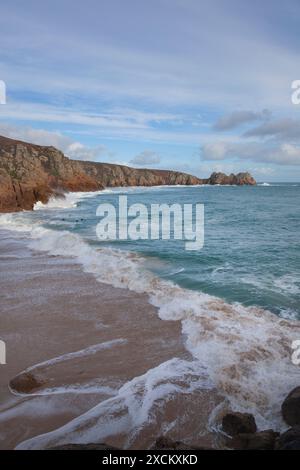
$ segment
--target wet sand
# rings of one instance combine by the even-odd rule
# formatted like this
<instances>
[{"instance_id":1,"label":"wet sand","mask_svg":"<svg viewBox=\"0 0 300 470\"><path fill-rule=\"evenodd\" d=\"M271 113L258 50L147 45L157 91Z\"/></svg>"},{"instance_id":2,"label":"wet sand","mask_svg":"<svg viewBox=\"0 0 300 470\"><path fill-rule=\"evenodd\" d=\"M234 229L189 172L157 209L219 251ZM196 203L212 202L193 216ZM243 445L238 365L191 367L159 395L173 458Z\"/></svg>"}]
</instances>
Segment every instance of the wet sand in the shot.
<instances>
[{"instance_id":1,"label":"wet sand","mask_svg":"<svg viewBox=\"0 0 300 470\"><path fill-rule=\"evenodd\" d=\"M56 429L108 398L114 396L123 384L172 358L191 359L184 346L180 322L169 322L160 320L154 307L149 304L145 295L141 295L99 283L92 275L84 273L72 260L29 250L23 239L12 238L10 232L2 231L0 235L0 338L6 342L7 352L7 365L0 365L0 449L13 448L19 443L34 436ZM135 439L128 443L124 434L108 438L106 442L123 447L143 448L151 445L166 426L166 422L174 424L169 429L170 437L196 442L199 429L204 430L210 412L219 401L212 393L204 392L192 397L174 397L159 411L155 420L143 429ZM185 419L185 407L189 408L189 415L194 417L187 426ZM25 370L31 366L32 370L24 374Z\"/></svg>"}]
</instances>

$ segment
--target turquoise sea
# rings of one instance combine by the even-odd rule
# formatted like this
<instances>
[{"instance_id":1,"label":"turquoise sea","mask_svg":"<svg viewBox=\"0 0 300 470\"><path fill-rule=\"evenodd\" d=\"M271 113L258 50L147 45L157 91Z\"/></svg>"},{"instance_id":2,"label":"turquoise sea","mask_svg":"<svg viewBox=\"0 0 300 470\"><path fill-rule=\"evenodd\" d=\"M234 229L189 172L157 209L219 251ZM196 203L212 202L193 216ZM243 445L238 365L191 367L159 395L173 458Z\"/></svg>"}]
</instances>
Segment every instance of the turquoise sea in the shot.
<instances>
[{"instance_id":1,"label":"turquoise sea","mask_svg":"<svg viewBox=\"0 0 300 470\"><path fill-rule=\"evenodd\" d=\"M292 341L299 340L300 300L300 183L263 183L254 187L216 186L133 188L111 188L94 193L68 193L64 199L51 199L47 205L38 203L34 211L0 215L0 228L10 230L13 237L23 238L31 249L73 259L85 271L94 275L99 282L145 294L161 320L181 322L182 338L189 358L176 357L145 372L143 376L135 378L119 389L115 401L104 402L96 409L69 423L67 428L61 428L61 436L70 431L72 435L81 436L82 426L91 425L96 433L100 432L94 421L94 413L102 419L115 408L117 417L122 403L131 403L133 413L142 412L131 423L134 435L142 430L145 423L151 422L151 404L165 402L178 393L183 397L187 393L191 396L210 387L224 398L222 406L241 411L254 413L259 429L284 429L280 411L280 404L290 390L299 384L299 367L292 362ZM96 228L99 219L95 213L99 204L109 203L118 208L119 195L128 195L128 204L141 203L150 208L150 204L201 203L205 208L204 248L198 251L187 251L183 240L133 240L104 242L97 239ZM47 437L42 437L31 445L38 446L48 444ZM212 413L209 426L216 421L220 408ZM106 421L102 431L111 432L111 423ZM178 419L186 416L188 423L192 418L185 409ZM139 388L147 391L140 403ZM98 317L101 321L101 305ZM142 329L137 335L145 334ZM168 384L162 387L162 380ZM116 339L120 333L115 331Z\"/></svg>"},{"instance_id":2,"label":"turquoise sea","mask_svg":"<svg viewBox=\"0 0 300 470\"><path fill-rule=\"evenodd\" d=\"M239 302L246 306L256 305L288 318L300 318L300 183L273 183L269 185L259 185L255 187L214 186L139 188L109 189L101 193L70 197L59 203L50 203L48 209L40 206L40 210L18 216L29 223L41 224L46 228L59 231L69 231L83 238L86 242L94 247L110 246L123 250L135 252L146 258L145 267L164 279L169 279L180 286L213 295L231 302ZM117 208L120 193L128 196L128 205L139 203L147 205L150 213L150 204L201 203L205 205L205 240L203 249L196 251L187 251L182 240L149 240L101 242L96 238L96 226L100 219L96 215L96 209L100 203L111 203Z\"/></svg>"}]
</instances>

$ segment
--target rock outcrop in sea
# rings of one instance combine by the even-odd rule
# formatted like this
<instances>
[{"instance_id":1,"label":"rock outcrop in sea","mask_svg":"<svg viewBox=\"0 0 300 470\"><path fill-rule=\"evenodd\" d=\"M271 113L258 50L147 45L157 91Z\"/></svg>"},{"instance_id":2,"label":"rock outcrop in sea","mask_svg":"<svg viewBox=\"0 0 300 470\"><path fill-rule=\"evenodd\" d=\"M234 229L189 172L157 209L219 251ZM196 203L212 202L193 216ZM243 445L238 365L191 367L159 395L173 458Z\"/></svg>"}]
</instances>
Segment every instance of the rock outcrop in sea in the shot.
<instances>
[{"instance_id":1,"label":"rock outcrop in sea","mask_svg":"<svg viewBox=\"0 0 300 470\"><path fill-rule=\"evenodd\" d=\"M62 195L66 191L93 191L100 190L106 187L129 186L185 185L210 184L234 184L241 185L248 184L252 185L256 183L249 173L242 173L228 176L221 173L213 173L209 179L201 179L188 174L175 171L148 169L137 169L121 165L74 160L69 159L62 152L51 146L41 146L15 140L0 136L0 212L11 212L23 210L32 210L35 203L39 201L46 203L51 196Z\"/></svg>"}]
</instances>

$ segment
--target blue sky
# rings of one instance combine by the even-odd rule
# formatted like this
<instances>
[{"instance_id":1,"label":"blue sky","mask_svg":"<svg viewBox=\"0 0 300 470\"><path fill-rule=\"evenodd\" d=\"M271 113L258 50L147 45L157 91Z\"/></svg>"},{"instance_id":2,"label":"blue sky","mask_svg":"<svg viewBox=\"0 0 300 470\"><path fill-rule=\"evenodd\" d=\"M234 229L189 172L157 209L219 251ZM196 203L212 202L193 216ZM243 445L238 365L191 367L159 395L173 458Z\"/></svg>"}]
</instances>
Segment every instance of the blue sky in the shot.
<instances>
[{"instance_id":1,"label":"blue sky","mask_svg":"<svg viewBox=\"0 0 300 470\"><path fill-rule=\"evenodd\" d=\"M194 0L109 0L61 1L11 0L1 4L0 29L0 79L7 83L7 105L0 105L0 134L41 144L56 146L73 158L122 163L140 167L172 168L206 177L213 171L233 172L248 170L260 181L300 181L300 107L291 103L291 82L300 78L300 4L298 0L277 1L215 0L208 1Z\"/></svg>"}]
</instances>

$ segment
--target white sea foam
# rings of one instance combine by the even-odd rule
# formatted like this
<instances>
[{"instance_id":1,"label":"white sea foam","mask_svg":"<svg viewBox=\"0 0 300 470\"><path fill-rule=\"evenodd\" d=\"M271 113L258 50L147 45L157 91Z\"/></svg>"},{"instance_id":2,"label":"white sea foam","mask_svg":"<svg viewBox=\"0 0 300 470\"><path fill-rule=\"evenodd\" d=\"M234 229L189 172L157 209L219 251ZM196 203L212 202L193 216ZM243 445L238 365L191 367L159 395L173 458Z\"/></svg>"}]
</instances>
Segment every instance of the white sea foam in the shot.
<instances>
[{"instance_id":1,"label":"white sea foam","mask_svg":"<svg viewBox=\"0 0 300 470\"><path fill-rule=\"evenodd\" d=\"M127 434L127 446L143 426L156 419L158 409L164 406L165 401L177 394L191 394L196 390L210 390L213 386L206 374L204 369L198 361L189 361L173 358L146 372L147 373L128 382L120 388L116 396L106 400L82 415L60 428L47 434L41 435L23 442L17 446L17 449L40 449L66 443L83 443L100 442L111 436Z\"/></svg>"},{"instance_id":2,"label":"white sea foam","mask_svg":"<svg viewBox=\"0 0 300 470\"><path fill-rule=\"evenodd\" d=\"M13 231L24 234L27 233L31 234L34 227L34 223L26 218L26 212L22 212L18 213L0 214L0 227L4 229Z\"/></svg>"},{"instance_id":3,"label":"white sea foam","mask_svg":"<svg viewBox=\"0 0 300 470\"><path fill-rule=\"evenodd\" d=\"M274 280L274 284L276 288L281 290L290 294L299 294L300 292L300 280L299 276L296 275L286 274L277 279Z\"/></svg>"},{"instance_id":4,"label":"white sea foam","mask_svg":"<svg viewBox=\"0 0 300 470\"><path fill-rule=\"evenodd\" d=\"M267 290L277 292L281 292L284 294L298 294L300 291L300 279L298 273L292 274L285 274L277 278L271 274L260 277L257 275L249 275L241 277L241 281L247 284L253 285L255 287L260 290Z\"/></svg>"},{"instance_id":5,"label":"white sea foam","mask_svg":"<svg viewBox=\"0 0 300 470\"><path fill-rule=\"evenodd\" d=\"M120 338L89 346L85 348L78 351L67 353L50 359L34 365L29 367L21 373L30 372L39 368L48 366L52 366L59 363L75 359L76 358L80 358L90 356L95 354L103 350L127 343L127 339Z\"/></svg>"},{"instance_id":6,"label":"white sea foam","mask_svg":"<svg viewBox=\"0 0 300 470\"><path fill-rule=\"evenodd\" d=\"M47 203L45 204L39 201L34 205L34 211L41 210L54 210L61 209L76 208L79 202L85 199L89 198L94 197L102 193L102 191L96 191L92 192L72 192L66 193L61 197L51 197Z\"/></svg>"},{"instance_id":7,"label":"white sea foam","mask_svg":"<svg viewBox=\"0 0 300 470\"><path fill-rule=\"evenodd\" d=\"M93 273L99 281L138 292L148 293L151 303L157 307L160 318L169 321L181 321L187 349L191 352L201 370L205 370L212 383L226 398L234 410L253 412L260 428L270 427L281 429L283 425L280 416L280 404L287 393L299 383L299 368L291 363L291 342L300 337L300 323L284 320L264 310L256 308L246 308L239 304L229 304L217 298L203 293L186 290L168 281L159 279L144 269L143 258L123 251L107 248L95 249L86 244L79 236L66 232L57 232L36 227L31 230L31 246L37 250L47 251L56 255L72 256L77 263L81 264L86 272ZM120 396L104 402L83 416L65 426L57 434L54 432L29 442L28 448L63 442L93 442L96 427L99 432L98 439L132 426L132 416L121 412L130 400L134 400L137 417L145 411L145 405L126 393L132 392L132 385L137 382L133 381L120 389ZM119 411L120 416L103 426L103 419L108 416L110 407ZM189 362L180 365L189 368Z\"/></svg>"},{"instance_id":8,"label":"white sea foam","mask_svg":"<svg viewBox=\"0 0 300 470\"><path fill-rule=\"evenodd\" d=\"M116 395L119 387L114 389L113 387L103 385L98 381L97 380L84 384L76 384L45 388L37 392L26 393L18 392L12 389L10 389L13 394L14 395L22 397L39 397L57 395L66 395L71 394L80 395L84 394L88 395L93 394L101 395L112 396Z\"/></svg>"}]
</instances>

